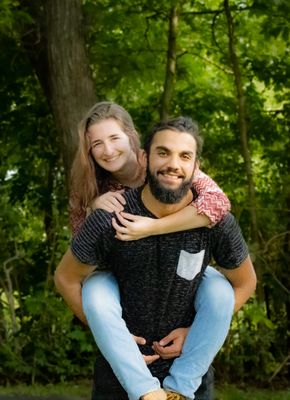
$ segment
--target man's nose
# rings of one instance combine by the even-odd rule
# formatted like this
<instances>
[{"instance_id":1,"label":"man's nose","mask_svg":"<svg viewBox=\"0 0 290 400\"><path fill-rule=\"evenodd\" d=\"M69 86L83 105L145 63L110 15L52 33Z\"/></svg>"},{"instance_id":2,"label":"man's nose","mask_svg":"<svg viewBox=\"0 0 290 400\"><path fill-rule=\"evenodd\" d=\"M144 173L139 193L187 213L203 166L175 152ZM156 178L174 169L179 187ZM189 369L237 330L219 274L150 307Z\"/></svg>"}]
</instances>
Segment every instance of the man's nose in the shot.
<instances>
[{"instance_id":1,"label":"man's nose","mask_svg":"<svg viewBox=\"0 0 290 400\"><path fill-rule=\"evenodd\" d=\"M167 164L167 167L175 171L175 170L179 170L180 169L180 165L178 156L171 155L173 156L169 157Z\"/></svg>"}]
</instances>

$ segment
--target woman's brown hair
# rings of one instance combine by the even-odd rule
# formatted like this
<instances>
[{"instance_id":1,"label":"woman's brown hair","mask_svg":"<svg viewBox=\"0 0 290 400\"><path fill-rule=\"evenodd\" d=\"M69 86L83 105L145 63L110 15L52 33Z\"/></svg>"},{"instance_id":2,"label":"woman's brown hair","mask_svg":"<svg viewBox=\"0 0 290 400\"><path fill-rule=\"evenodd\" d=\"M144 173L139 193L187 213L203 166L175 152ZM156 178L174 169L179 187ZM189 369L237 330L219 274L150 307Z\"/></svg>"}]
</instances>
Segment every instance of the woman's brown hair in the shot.
<instances>
[{"instance_id":1,"label":"woman's brown hair","mask_svg":"<svg viewBox=\"0 0 290 400\"><path fill-rule=\"evenodd\" d=\"M84 210L94 198L106 192L111 189L118 189L118 182L115 181L112 174L100 167L95 161L91 153L91 149L90 140L87 133L90 126L103 120L114 118L120 127L128 137L133 151L137 155L140 148L140 139L130 115L124 108L117 104L112 102L99 102L92 107L79 125L79 146L72 166L71 173L70 190L71 194L70 201L70 210Z\"/></svg>"}]
</instances>

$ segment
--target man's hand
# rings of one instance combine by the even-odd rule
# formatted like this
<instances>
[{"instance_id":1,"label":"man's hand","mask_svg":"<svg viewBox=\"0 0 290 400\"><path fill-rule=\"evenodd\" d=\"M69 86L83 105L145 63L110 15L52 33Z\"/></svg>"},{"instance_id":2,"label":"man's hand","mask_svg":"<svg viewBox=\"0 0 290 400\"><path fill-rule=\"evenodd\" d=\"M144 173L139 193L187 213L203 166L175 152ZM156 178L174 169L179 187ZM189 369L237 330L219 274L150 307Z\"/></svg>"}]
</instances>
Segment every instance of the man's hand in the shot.
<instances>
[{"instance_id":1,"label":"man's hand","mask_svg":"<svg viewBox=\"0 0 290 400\"><path fill-rule=\"evenodd\" d=\"M161 359L168 359L177 357L181 354L184 342L188 333L190 328L178 328L172 331L165 337L158 342L154 342L152 347L155 352L160 355Z\"/></svg>"},{"instance_id":2,"label":"man's hand","mask_svg":"<svg viewBox=\"0 0 290 400\"><path fill-rule=\"evenodd\" d=\"M152 363L161 357L157 354L151 355L144 355L142 354L145 361L147 365L148 365ZM140 345L145 345L146 343L146 342L145 338L133 335L132 335L136 343Z\"/></svg>"}]
</instances>

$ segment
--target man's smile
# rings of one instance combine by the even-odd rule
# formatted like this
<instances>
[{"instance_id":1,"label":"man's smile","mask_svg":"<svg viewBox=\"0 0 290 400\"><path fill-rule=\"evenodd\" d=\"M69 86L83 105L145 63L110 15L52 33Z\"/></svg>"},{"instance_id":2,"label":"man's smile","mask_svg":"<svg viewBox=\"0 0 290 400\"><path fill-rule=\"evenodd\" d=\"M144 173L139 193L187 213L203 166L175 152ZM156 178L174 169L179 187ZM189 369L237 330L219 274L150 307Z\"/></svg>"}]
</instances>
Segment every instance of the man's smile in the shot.
<instances>
[{"instance_id":1,"label":"man's smile","mask_svg":"<svg viewBox=\"0 0 290 400\"><path fill-rule=\"evenodd\" d=\"M160 180L161 181L169 184L178 182L183 180L184 179L184 175L182 175L182 174L167 170L163 171L159 171L157 174Z\"/></svg>"}]
</instances>

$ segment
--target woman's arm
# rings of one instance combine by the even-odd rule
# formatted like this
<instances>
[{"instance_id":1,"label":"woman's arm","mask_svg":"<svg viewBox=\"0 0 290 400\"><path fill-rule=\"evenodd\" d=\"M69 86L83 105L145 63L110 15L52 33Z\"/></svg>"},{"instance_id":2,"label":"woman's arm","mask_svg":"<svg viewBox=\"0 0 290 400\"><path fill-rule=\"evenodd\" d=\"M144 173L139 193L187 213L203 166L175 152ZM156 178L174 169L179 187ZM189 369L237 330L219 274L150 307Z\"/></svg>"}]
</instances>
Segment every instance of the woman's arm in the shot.
<instances>
[{"instance_id":1,"label":"woman's arm","mask_svg":"<svg viewBox=\"0 0 290 400\"><path fill-rule=\"evenodd\" d=\"M207 226L212 227L223 218L230 209L230 201L224 193L214 181L201 171L197 170L193 183L193 187L199 196L191 204L178 212L159 219L155 219L137 216L122 212L117 215L119 222L124 226L120 226L113 218L113 225L116 230L116 237L121 240L137 240L149 236L175 232Z\"/></svg>"},{"instance_id":2,"label":"woman's arm","mask_svg":"<svg viewBox=\"0 0 290 400\"><path fill-rule=\"evenodd\" d=\"M210 220L210 226L214 226L218 222L230 211L231 206L230 202L228 198L215 181L211 179L208 175L199 170L195 174L193 182L193 188L197 191L198 197L194 200L192 204L196 208L198 215L206 215Z\"/></svg>"},{"instance_id":3,"label":"woman's arm","mask_svg":"<svg viewBox=\"0 0 290 400\"><path fill-rule=\"evenodd\" d=\"M118 220L122 225L122 226L118 224L115 218L112 219L112 224L116 232L116 238L126 241L131 240L137 240L145 237L181 231L209 225L210 221L207 216L198 214L196 209L190 205L174 214L169 215L160 219L156 219L129 214L124 212L116 213Z\"/></svg>"},{"instance_id":4,"label":"woman's arm","mask_svg":"<svg viewBox=\"0 0 290 400\"><path fill-rule=\"evenodd\" d=\"M120 190L118 191L111 191L97 197L92 200L86 210L73 206L75 203L74 199L76 195L72 194L70 195L69 218L71 228L73 237L77 234L80 228L90 213L99 208L105 210L109 212L121 212L124 208L126 202L122 194L125 190Z\"/></svg>"}]
</instances>

